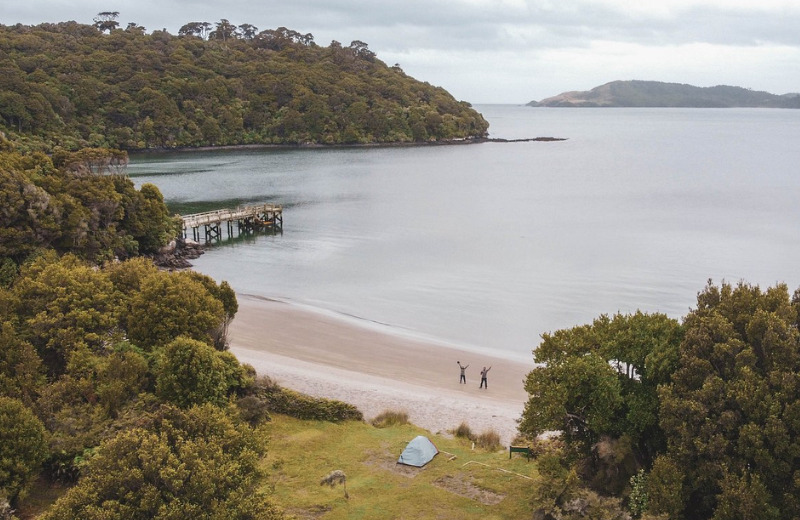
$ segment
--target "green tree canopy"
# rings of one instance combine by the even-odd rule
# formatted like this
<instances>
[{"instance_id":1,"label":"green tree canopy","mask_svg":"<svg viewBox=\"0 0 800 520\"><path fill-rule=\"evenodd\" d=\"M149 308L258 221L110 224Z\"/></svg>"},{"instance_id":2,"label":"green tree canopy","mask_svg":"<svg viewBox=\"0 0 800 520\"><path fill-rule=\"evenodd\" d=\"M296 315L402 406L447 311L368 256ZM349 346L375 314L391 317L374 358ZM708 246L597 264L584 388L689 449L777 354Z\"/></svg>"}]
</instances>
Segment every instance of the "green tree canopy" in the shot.
<instances>
[{"instance_id":1,"label":"green tree canopy","mask_svg":"<svg viewBox=\"0 0 800 520\"><path fill-rule=\"evenodd\" d=\"M543 341L535 351L535 362L542 364L527 375L525 386L530 398L525 407L520 430L534 436L549 430L562 430L568 442L578 445L579 450L585 453L603 436L614 438L625 436L631 439L641 463L648 464L659 450L665 446L665 438L658 424L659 405L657 395L657 385L668 382L677 360L678 347L683 332L678 322L663 315L638 313L630 315L601 316L591 324L542 335Z\"/></svg>"},{"instance_id":2,"label":"green tree canopy","mask_svg":"<svg viewBox=\"0 0 800 520\"><path fill-rule=\"evenodd\" d=\"M0 495L5 494L13 503L20 494L24 492L31 478L37 474L40 466L47 456L47 445L45 439L45 428L39 419L18 399L0 396Z\"/></svg>"},{"instance_id":3,"label":"green tree canopy","mask_svg":"<svg viewBox=\"0 0 800 520\"><path fill-rule=\"evenodd\" d=\"M214 24L198 20L182 26L175 37L163 31L119 30L115 12L98 13L94 26L71 22L25 26L0 26L0 128L23 147L43 150L93 148L133 149L241 144L368 143L409 142L485 136L489 123L467 103L455 100L447 91L407 76L399 66L387 67L364 42L356 39L346 47L334 41L327 48L316 44L313 36L282 27L260 31L250 24L236 25L225 18Z\"/></svg>"},{"instance_id":4,"label":"green tree canopy","mask_svg":"<svg viewBox=\"0 0 800 520\"><path fill-rule=\"evenodd\" d=\"M164 400L183 408L199 404L209 403L221 406L225 404L232 390L240 388L244 385L245 372L230 353L217 351L206 343L183 337L179 337L164 347L160 355L159 365L156 371L156 393Z\"/></svg>"},{"instance_id":5,"label":"green tree canopy","mask_svg":"<svg viewBox=\"0 0 800 520\"><path fill-rule=\"evenodd\" d=\"M96 263L156 252L178 234L178 224L169 214L160 191L149 183L137 190L129 178L116 172L127 159L127 153L113 150L93 149L70 153L61 149L51 159L39 153L24 154L0 150L0 257L19 264L38 250L51 248L60 253L71 253Z\"/></svg>"},{"instance_id":6,"label":"green tree canopy","mask_svg":"<svg viewBox=\"0 0 800 520\"><path fill-rule=\"evenodd\" d=\"M130 310L127 316L127 330L129 338L137 345L146 349L151 349L156 346L164 346L180 336L185 336L213 345L219 329L225 325L225 310L223 304L209 292L207 288L190 273L176 272L178 273L162 273L142 279L140 291L130 298Z\"/></svg>"},{"instance_id":7,"label":"green tree canopy","mask_svg":"<svg viewBox=\"0 0 800 520\"><path fill-rule=\"evenodd\" d=\"M800 334L797 326L800 301L790 298L786 285L778 285L763 291L758 287L746 284L714 286L710 283L698 296L698 306L685 319L686 335L681 345L678 365L671 382L660 389L661 411L660 422L670 441L665 456L676 471L682 485L682 512L686 518L744 518L745 511L758 512L757 517L787 519L800 517L800 424Z\"/></svg>"},{"instance_id":8,"label":"green tree canopy","mask_svg":"<svg viewBox=\"0 0 800 520\"><path fill-rule=\"evenodd\" d=\"M283 517L255 487L259 459L265 452L264 445L249 427L236 421L223 410L206 404L183 411L172 407L162 408L147 426L124 431L102 444L94 457L90 459L84 477L42 516L42 520L104 520L110 518L152 519L192 518L199 520L275 520Z\"/></svg>"}]
</instances>

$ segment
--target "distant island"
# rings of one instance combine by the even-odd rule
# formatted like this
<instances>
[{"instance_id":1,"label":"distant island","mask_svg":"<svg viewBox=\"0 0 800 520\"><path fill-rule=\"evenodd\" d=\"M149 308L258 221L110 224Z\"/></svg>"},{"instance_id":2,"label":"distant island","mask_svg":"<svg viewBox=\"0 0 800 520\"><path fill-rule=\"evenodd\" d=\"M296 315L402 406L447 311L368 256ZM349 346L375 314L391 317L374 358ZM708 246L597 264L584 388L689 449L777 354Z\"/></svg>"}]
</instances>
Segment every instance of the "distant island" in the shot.
<instances>
[{"instance_id":1,"label":"distant island","mask_svg":"<svg viewBox=\"0 0 800 520\"><path fill-rule=\"evenodd\" d=\"M594 88L588 91L570 91L538 101L530 101L526 106L541 107L678 107L701 108L728 108L741 107L764 108L800 108L800 93L777 95L766 92L731 86L698 87L686 84L633 80L631 81L614 81Z\"/></svg>"}]
</instances>

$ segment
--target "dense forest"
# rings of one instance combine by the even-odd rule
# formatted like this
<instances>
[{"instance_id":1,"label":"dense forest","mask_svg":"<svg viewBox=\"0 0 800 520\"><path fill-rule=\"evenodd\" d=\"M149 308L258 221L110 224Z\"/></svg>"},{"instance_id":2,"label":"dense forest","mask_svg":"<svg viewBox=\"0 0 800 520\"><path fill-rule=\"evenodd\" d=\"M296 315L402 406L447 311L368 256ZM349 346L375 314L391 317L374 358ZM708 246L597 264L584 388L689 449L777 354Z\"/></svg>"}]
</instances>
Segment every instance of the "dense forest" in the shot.
<instances>
[{"instance_id":1,"label":"dense forest","mask_svg":"<svg viewBox=\"0 0 800 520\"><path fill-rule=\"evenodd\" d=\"M93 26L71 22L30 26L0 26L0 129L27 149L51 151L57 146L71 151L86 147L105 147L126 150L247 144L325 144L418 142L486 136L488 124L468 103L456 101L447 91L407 76L398 65L387 66L360 40L345 46L334 40L326 47L315 44L313 36L282 28L261 31L249 24L234 25L227 21L186 23L175 36L161 30L148 33L133 22L119 29L115 13L101 13Z\"/></svg>"}]
</instances>

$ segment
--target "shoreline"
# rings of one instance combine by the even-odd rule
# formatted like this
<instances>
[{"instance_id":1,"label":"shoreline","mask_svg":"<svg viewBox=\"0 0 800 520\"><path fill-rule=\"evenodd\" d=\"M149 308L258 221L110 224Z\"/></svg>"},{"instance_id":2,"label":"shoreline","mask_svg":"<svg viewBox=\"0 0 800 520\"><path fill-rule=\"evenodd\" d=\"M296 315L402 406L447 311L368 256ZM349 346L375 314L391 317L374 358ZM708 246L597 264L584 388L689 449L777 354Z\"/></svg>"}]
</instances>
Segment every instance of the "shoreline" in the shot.
<instances>
[{"instance_id":1,"label":"shoreline","mask_svg":"<svg viewBox=\"0 0 800 520\"><path fill-rule=\"evenodd\" d=\"M465 421L476 435L493 428L499 435L506 446L516 434L516 425L527 399L523 384L525 376L534 366L532 358L528 363L480 353L419 338L395 334L349 320L276 300L238 294L239 310L229 329L230 351L242 362L252 365L259 374L269 376L282 386L317 397L324 397L344 401L359 407L367 421L386 410L406 411L411 422L434 433L446 433ZM487 389L479 389L479 373L482 366L490 366ZM467 384L459 384L459 371L456 361L470 365L466 372Z\"/></svg>"},{"instance_id":2,"label":"shoreline","mask_svg":"<svg viewBox=\"0 0 800 520\"><path fill-rule=\"evenodd\" d=\"M508 139L502 138L480 137L445 139L433 141L387 142L353 143L338 143L334 144L314 143L294 143L278 144L262 143L188 147L133 149L125 151L130 155L154 153L193 152L223 151L271 149L282 149L289 150L294 149L379 148L392 148L438 146L463 145L491 143L551 142L565 141L569 138L541 136L532 138Z\"/></svg>"}]
</instances>

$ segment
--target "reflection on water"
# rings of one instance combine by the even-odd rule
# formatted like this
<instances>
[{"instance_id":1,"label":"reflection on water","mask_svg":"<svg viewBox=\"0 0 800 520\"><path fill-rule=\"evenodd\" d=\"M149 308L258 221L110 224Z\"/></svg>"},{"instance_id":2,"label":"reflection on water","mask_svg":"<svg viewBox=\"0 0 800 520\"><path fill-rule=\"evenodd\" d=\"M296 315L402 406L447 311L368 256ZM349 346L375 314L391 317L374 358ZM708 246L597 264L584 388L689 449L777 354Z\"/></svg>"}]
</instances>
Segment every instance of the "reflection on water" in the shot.
<instances>
[{"instance_id":1,"label":"reflection on water","mask_svg":"<svg viewBox=\"0 0 800 520\"><path fill-rule=\"evenodd\" d=\"M796 165L800 163L800 118L797 111L748 109L552 109L505 106L477 106L491 124L491 136L510 139L543 136L567 137L567 141L400 148L250 149L207 152L133 155L129 171L135 183L151 182L159 186L172 210L183 214L266 201L284 206L284 234L234 241L209 251L195 263L198 270L227 281L238 291L283 299L388 324L396 329L528 357L541 333L588 322L601 313L659 311L677 318L686 314L707 279L745 280L765 286L785 281L793 290L800 282L795 260L800 254L800 180Z\"/></svg>"}]
</instances>

